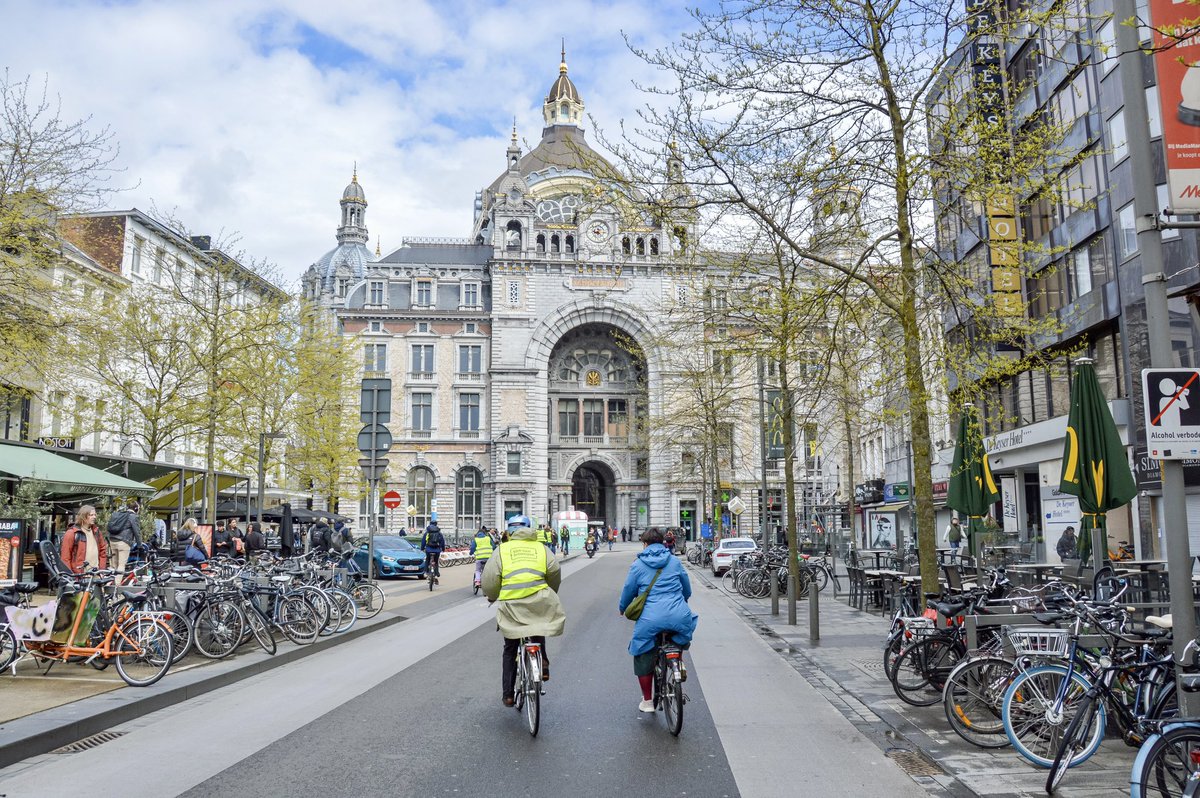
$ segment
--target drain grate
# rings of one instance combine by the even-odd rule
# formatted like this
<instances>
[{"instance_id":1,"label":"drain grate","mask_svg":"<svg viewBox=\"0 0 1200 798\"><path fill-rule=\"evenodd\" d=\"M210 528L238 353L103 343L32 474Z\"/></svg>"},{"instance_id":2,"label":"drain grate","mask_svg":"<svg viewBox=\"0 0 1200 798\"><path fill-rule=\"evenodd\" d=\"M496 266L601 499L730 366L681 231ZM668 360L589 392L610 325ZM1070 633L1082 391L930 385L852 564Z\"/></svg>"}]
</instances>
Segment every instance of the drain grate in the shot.
<instances>
[{"instance_id":1,"label":"drain grate","mask_svg":"<svg viewBox=\"0 0 1200 798\"><path fill-rule=\"evenodd\" d=\"M50 753L57 754L70 754L92 749L104 743L118 738L127 732L100 732L67 745L54 750Z\"/></svg>"},{"instance_id":2,"label":"drain grate","mask_svg":"<svg viewBox=\"0 0 1200 798\"><path fill-rule=\"evenodd\" d=\"M875 672L884 672L884 662L877 660L857 660L853 663L858 667L865 670Z\"/></svg>"},{"instance_id":3,"label":"drain grate","mask_svg":"<svg viewBox=\"0 0 1200 798\"><path fill-rule=\"evenodd\" d=\"M930 759L919 752L897 749L893 749L886 752L886 756L892 759L910 776L936 776L945 774L943 769Z\"/></svg>"}]
</instances>

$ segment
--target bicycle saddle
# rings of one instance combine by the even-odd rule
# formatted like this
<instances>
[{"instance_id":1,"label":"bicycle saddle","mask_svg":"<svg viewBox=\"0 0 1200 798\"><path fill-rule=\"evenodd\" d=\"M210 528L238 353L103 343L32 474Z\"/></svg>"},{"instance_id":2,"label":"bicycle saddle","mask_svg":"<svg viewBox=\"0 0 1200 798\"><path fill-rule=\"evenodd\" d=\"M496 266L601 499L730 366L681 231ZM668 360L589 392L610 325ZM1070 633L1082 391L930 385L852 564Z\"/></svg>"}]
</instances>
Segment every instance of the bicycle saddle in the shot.
<instances>
[{"instance_id":1,"label":"bicycle saddle","mask_svg":"<svg viewBox=\"0 0 1200 798\"><path fill-rule=\"evenodd\" d=\"M130 603L137 604L145 602L150 596L148 590L139 590L127 588L121 588L120 592Z\"/></svg>"},{"instance_id":2,"label":"bicycle saddle","mask_svg":"<svg viewBox=\"0 0 1200 798\"><path fill-rule=\"evenodd\" d=\"M934 608L942 615L948 617L952 617L961 613L967 606L967 602L955 601L957 602L936 602Z\"/></svg>"},{"instance_id":3,"label":"bicycle saddle","mask_svg":"<svg viewBox=\"0 0 1200 798\"><path fill-rule=\"evenodd\" d=\"M1038 612L1033 614L1034 618L1040 623L1046 625L1050 625L1067 618L1071 617L1069 613L1053 612Z\"/></svg>"},{"instance_id":4,"label":"bicycle saddle","mask_svg":"<svg viewBox=\"0 0 1200 798\"><path fill-rule=\"evenodd\" d=\"M1171 630L1173 627L1172 614L1168 614L1161 616L1157 616L1149 615L1145 617L1145 622L1163 630Z\"/></svg>"}]
</instances>

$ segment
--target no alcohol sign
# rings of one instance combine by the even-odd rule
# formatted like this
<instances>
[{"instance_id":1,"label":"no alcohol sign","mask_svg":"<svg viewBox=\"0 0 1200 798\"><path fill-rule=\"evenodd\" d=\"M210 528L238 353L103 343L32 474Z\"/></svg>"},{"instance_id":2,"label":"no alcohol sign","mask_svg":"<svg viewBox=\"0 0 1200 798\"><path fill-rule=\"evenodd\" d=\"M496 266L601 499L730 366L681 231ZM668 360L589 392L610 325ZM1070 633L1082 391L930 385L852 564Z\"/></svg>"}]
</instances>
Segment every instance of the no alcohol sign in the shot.
<instances>
[{"instance_id":1,"label":"no alcohol sign","mask_svg":"<svg viewBox=\"0 0 1200 798\"><path fill-rule=\"evenodd\" d=\"M1193 369L1145 369L1143 373L1143 392L1148 455L1155 459L1196 459L1200 454L1200 371Z\"/></svg>"}]
</instances>

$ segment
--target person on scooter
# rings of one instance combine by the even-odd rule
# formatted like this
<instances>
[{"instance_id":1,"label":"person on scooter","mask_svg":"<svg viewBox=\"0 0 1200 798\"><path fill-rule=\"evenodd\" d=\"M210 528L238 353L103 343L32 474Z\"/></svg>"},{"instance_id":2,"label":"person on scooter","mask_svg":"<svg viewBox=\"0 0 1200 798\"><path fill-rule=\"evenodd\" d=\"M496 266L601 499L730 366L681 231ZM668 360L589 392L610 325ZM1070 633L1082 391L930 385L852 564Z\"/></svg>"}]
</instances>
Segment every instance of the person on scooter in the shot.
<instances>
[{"instance_id":1,"label":"person on scooter","mask_svg":"<svg viewBox=\"0 0 1200 798\"><path fill-rule=\"evenodd\" d=\"M509 540L496 547L484 570L482 588L489 601L497 602L497 627L504 638L502 662L502 699L505 706L513 707L517 651L521 638L528 637L540 644L542 656L542 682L549 682L548 661L545 636L562 636L566 617L557 593L561 582L561 569L558 561L540 541L538 531L532 528L530 520L521 514L508 520Z\"/></svg>"},{"instance_id":2,"label":"person on scooter","mask_svg":"<svg viewBox=\"0 0 1200 798\"><path fill-rule=\"evenodd\" d=\"M589 531L585 543L585 551L589 557L589 558L593 556L597 547L597 542L594 533Z\"/></svg>"},{"instance_id":3,"label":"person on scooter","mask_svg":"<svg viewBox=\"0 0 1200 798\"><path fill-rule=\"evenodd\" d=\"M495 545L491 536L485 528L481 528L472 539L469 550L475 559L474 587L479 588L481 581L481 577L487 562L491 556Z\"/></svg>"}]
</instances>

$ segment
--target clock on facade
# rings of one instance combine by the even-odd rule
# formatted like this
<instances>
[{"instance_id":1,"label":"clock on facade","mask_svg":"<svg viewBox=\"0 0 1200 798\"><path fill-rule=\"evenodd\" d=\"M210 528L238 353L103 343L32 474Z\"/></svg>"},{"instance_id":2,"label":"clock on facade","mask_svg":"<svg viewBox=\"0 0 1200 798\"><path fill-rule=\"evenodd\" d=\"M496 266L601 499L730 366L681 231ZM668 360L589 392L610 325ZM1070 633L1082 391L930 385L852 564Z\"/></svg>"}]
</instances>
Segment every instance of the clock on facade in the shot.
<instances>
[{"instance_id":1,"label":"clock on facade","mask_svg":"<svg viewBox=\"0 0 1200 798\"><path fill-rule=\"evenodd\" d=\"M600 221L592 221L587 225L586 234L589 241L598 244L604 243L608 240L610 233L607 223Z\"/></svg>"}]
</instances>

